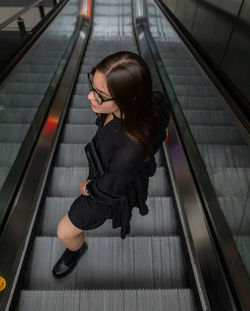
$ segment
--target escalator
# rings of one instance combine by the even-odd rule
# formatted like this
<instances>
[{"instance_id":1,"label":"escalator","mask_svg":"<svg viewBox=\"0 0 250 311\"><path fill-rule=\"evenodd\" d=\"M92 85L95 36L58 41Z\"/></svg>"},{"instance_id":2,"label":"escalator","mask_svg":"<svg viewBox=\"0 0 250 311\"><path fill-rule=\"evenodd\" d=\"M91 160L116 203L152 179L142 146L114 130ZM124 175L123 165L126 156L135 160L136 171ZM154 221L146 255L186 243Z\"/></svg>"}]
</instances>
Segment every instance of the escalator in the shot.
<instances>
[{"instance_id":1,"label":"escalator","mask_svg":"<svg viewBox=\"0 0 250 311\"><path fill-rule=\"evenodd\" d=\"M0 191L6 179L28 132L43 100L46 92L63 56L66 47L74 30L76 21L79 4L77 0L70 3L63 8L60 14L42 35L40 39L27 54L24 60L18 66L15 71L1 87L0 92L0 163ZM67 28L61 25L66 22ZM36 130L35 125L33 130L35 135Z\"/></svg>"},{"instance_id":2,"label":"escalator","mask_svg":"<svg viewBox=\"0 0 250 311\"><path fill-rule=\"evenodd\" d=\"M74 200L79 194L79 183L87 178L88 173L87 162L84 153L84 145L91 140L96 131L95 115L91 110L87 97L88 93L87 72L103 58L108 55L120 50L128 50L138 53L136 42L132 35L131 10L130 2L111 4L95 1L94 16L92 31L81 66L57 149L48 185L39 227L37 231L30 261L27 267L25 282L21 292L18 310L26 310L33 307L41 306L41 310L61 307L71 309L70 301L83 310L101 310L104 306L112 310L117 310L129 305L133 308L140 306L143 310L148 309L161 310L162 305L169 305L170 309L181 310L196 310L195 304L187 274L187 267L170 191L170 187L162 161L160 151L157 155L157 170L155 176L150 180L148 206L152 213L142 218L136 209L133 210L132 226L131 234L124 241L119 237L120 229L113 230L111 220L106 221L104 225L97 229L86 232L88 251L80 261L72 274L62 280L54 279L50 272L65 248L56 236L57 223L60 219L69 209ZM157 307L155 303L156 296L159 301Z\"/></svg>"},{"instance_id":3,"label":"escalator","mask_svg":"<svg viewBox=\"0 0 250 311\"><path fill-rule=\"evenodd\" d=\"M53 267L65 248L56 236L57 223L68 211L75 198L79 195L79 184L88 177L87 160L84 153L84 147L93 137L97 129L95 122L96 116L91 110L87 96L89 92L88 87L87 74L101 59L117 51L124 50L139 53L138 42L135 37L132 24L132 10L130 1L117 1L99 0L94 2L92 28L86 49L84 53L53 159L44 193L43 194L29 254L26 254L27 262L22 268L17 303L11 305L14 311L29 310L157 310L205 310L204 306L197 294L199 286L195 285L192 267L194 260L189 258L184 239L180 218L176 208L178 200L174 195L172 180L169 175L164 150L160 149L156 156L157 168L155 176L150 178L148 204L150 213L146 216L140 216L137 208L133 208L133 216L131 222L131 234L121 241L119 229L112 229L112 224L109 219L99 228L86 232L86 240L89 247L87 252L81 259L72 273L61 280L55 279L51 272ZM193 135L199 130L197 137L203 137L209 119L214 120L216 126L230 126L224 115L213 111L206 112L200 111L199 103L208 103L203 107L216 107L216 102L210 105L212 95L207 95L205 88L207 80L196 75L185 77L185 72L196 72L187 60L182 61L183 51L170 53L173 46L167 47L155 37L163 60L166 50L168 70L179 92L178 94L187 105L183 107L186 118L191 122ZM214 142L197 140L201 152L205 148L204 154L208 154L207 148L221 148L221 141ZM198 101L186 99L185 89L196 94L200 93ZM196 103L198 115L194 115L192 104ZM194 83L193 87L184 88L185 82ZM179 61L168 59L171 55ZM241 145L243 151L245 144L236 142Z\"/></svg>"},{"instance_id":4,"label":"escalator","mask_svg":"<svg viewBox=\"0 0 250 311\"><path fill-rule=\"evenodd\" d=\"M223 98L215 87L208 78L181 40L169 22L159 8L152 0L147 0L148 17L152 36L156 45L160 56L176 95L177 100L198 150L215 192L220 208L233 236L248 276L250 276L250 267L249 263L250 251L248 246L250 241L250 211L249 206L250 164L249 159L250 159L249 136L239 125L239 123ZM201 175L202 171L197 173Z\"/></svg>"}]
</instances>

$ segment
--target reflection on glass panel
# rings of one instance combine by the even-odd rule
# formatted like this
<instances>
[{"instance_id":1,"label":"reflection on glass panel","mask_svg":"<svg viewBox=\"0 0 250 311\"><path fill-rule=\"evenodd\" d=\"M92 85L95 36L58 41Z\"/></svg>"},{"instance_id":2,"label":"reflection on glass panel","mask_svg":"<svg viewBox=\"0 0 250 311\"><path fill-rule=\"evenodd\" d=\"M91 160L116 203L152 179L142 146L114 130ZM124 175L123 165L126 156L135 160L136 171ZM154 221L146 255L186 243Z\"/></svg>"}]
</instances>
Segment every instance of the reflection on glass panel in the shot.
<instances>
[{"instance_id":1,"label":"reflection on glass panel","mask_svg":"<svg viewBox=\"0 0 250 311\"><path fill-rule=\"evenodd\" d=\"M79 0L73 0L66 5L59 14L25 56L5 82L0 91L0 191L14 162L35 116L58 66L74 30L77 18L79 5Z\"/></svg>"},{"instance_id":2,"label":"reflection on glass panel","mask_svg":"<svg viewBox=\"0 0 250 311\"><path fill-rule=\"evenodd\" d=\"M197 64L185 46L181 41L170 24L152 0L148 0L148 17L151 31L175 94L176 94L180 107L188 124L193 137L204 163L214 189L222 211L229 226L233 237L239 237L237 240L237 247L249 274L249 245L250 229L249 214L250 204L246 202L250 181L250 149L245 138L235 124L234 120L226 104L220 95L201 69Z\"/></svg>"}]
</instances>

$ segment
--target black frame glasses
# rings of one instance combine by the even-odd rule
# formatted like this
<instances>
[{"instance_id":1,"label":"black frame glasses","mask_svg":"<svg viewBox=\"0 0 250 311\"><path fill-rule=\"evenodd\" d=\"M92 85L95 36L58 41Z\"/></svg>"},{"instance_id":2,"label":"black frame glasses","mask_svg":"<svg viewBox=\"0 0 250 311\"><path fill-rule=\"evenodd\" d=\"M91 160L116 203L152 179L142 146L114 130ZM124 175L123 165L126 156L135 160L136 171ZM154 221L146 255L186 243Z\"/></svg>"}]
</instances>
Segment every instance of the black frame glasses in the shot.
<instances>
[{"instance_id":1,"label":"black frame glasses","mask_svg":"<svg viewBox=\"0 0 250 311\"><path fill-rule=\"evenodd\" d=\"M102 96L97 90L93 88L93 75L90 71L87 75L88 75L88 80L89 88L90 92L93 91L94 97L97 103L100 105L104 102L111 101L115 100L113 99L115 98L110 98L106 99L102 97Z\"/></svg>"}]
</instances>

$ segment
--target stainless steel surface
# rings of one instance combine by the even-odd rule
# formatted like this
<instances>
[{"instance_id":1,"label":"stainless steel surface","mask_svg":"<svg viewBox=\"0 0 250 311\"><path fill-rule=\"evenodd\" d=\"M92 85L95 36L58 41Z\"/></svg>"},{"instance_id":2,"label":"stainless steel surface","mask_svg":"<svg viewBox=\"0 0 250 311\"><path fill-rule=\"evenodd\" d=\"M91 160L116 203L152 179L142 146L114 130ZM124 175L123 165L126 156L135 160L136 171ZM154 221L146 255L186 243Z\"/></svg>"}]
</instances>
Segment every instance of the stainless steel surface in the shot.
<instances>
[{"instance_id":1,"label":"stainless steel surface","mask_svg":"<svg viewBox=\"0 0 250 311\"><path fill-rule=\"evenodd\" d=\"M86 32L80 33L75 49L67 66L64 77L59 87L63 89L57 94L39 138L22 183L13 206L11 215L9 217L2 233L0 243L0 253L5 255L0 257L1 275L6 279L7 285L6 289L0 295L0 310L9 310L9 309L24 257L33 228L39 204L53 154L56 142L58 138L65 114L66 107L64 103L71 91L72 85L74 82L74 69L78 67L87 39L88 30L88 22L89 18L85 17L87 9L83 11L83 6L80 7L81 17L84 13L85 21L84 27ZM11 248L9 242L12 241Z\"/></svg>"},{"instance_id":2,"label":"stainless steel surface","mask_svg":"<svg viewBox=\"0 0 250 311\"><path fill-rule=\"evenodd\" d=\"M232 36L227 49L225 52L225 55L222 61L221 66L222 69L233 82L236 86L245 96L250 103L249 71L250 73L250 58L249 54L250 48L250 42L249 38L250 34L250 1L244 1L237 23L233 31Z\"/></svg>"}]
</instances>

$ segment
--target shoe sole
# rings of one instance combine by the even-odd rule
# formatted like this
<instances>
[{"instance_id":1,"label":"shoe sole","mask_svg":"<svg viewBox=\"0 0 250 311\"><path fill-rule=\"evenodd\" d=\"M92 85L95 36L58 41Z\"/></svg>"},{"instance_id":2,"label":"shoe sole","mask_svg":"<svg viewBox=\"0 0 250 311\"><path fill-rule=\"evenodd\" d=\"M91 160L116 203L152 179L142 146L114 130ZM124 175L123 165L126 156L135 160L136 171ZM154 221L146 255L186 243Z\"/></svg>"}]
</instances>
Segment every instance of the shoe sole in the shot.
<instances>
[{"instance_id":1,"label":"shoe sole","mask_svg":"<svg viewBox=\"0 0 250 311\"><path fill-rule=\"evenodd\" d=\"M83 251L76 261L74 265L66 272L63 274L59 275L55 275L53 271L52 269L52 272L53 276L57 279L61 279L65 277L71 273L73 271L81 257L85 254L88 248L88 246L86 242L85 241L86 245Z\"/></svg>"}]
</instances>

